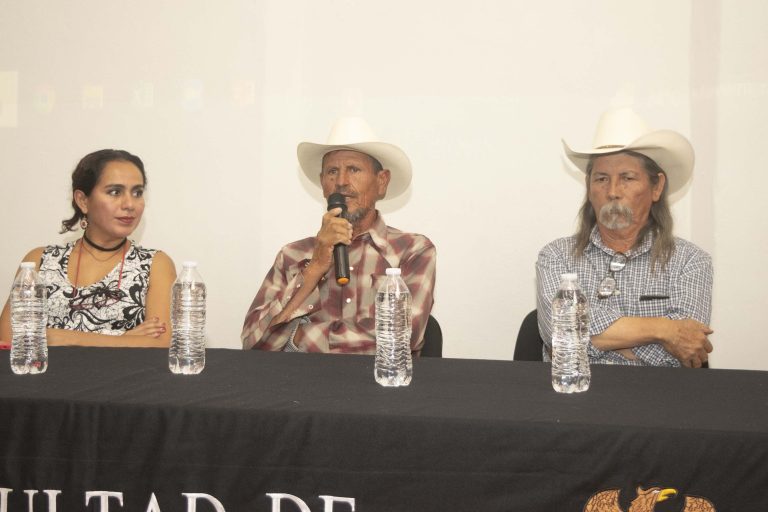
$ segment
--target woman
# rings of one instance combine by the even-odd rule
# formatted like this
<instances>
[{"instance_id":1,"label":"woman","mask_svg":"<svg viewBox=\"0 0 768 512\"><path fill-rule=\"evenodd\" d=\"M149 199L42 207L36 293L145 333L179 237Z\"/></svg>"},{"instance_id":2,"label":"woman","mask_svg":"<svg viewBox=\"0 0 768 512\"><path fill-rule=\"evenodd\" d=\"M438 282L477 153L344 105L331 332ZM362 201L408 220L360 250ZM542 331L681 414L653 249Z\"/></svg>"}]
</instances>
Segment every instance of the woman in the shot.
<instances>
[{"instance_id":1,"label":"woman","mask_svg":"<svg viewBox=\"0 0 768 512\"><path fill-rule=\"evenodd\" d=\"M52 245L31 250L22 260L34 262L48 289L48 321L47 338L49 346L68 345L115 347L167 347L170 339L170 295L175 276L175 268L170 258L162 252L143 248L128 239L140 222L145 206L143 194L146 186L146 179L143 163L139 158L125 151L107 149L89 154L80 161L72 175L73 205L74 215L62 223L62 233L76 230L78 225L84 230L81 238L63 246ZM7 343L11 341L10 306L7 302L0 317L0 339Z\"/></svg>"}]
</instances>

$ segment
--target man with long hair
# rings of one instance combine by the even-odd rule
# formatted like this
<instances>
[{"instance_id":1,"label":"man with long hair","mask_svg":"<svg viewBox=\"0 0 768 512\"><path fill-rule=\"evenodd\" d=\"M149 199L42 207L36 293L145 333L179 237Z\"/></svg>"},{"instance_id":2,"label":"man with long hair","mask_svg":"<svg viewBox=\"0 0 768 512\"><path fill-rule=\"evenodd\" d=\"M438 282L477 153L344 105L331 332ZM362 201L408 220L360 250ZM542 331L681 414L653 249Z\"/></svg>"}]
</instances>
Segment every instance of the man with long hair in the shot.
<instances>
[{"instance_id":1,"label":"man with long hair","mask_svg":"<svg viewBox=\"0 0 768 512\"><path fill-rule=\"evenodd\" d=\"M713 347L708 337L713 331L708 326L711 308L712 265L710 256L692 243L673 236L673 222L667 195L681 189L689 179L693 169L694 153L688 139L671 130L651 130L631 108L608 110L600 119L592 148L585 151L574 151L564 142L565 154L570 161L585 174L586 194L580 211L578 231L575 235L553 241L541 250L537 263L537 302L539 329L545 344L545 359L551 356L551 304L559 286L561 273L576 273L590 304L590 342L588 352L591 363L700 367L707 362Z\"/></svg>"}]
</instances>

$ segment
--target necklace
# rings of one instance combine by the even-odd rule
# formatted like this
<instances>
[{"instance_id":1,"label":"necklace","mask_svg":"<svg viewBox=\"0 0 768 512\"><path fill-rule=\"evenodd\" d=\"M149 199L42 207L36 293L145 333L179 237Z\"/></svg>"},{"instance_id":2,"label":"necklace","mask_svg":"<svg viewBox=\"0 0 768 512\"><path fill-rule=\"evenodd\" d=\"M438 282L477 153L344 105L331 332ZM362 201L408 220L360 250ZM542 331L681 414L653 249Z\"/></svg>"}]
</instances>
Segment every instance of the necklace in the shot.
<instances>
[{"instance_id":1,"label":"necklace","mask_svg":"<svg viewBox=\"0 0 768 512\"><path fill-rule=\"evenodd\" d=\"M102 246L98 245L88 238L84 231L82 239L94 248L104 252L113 252L123 247L127 240L125 237L119 244L115 246L110 248L106 248Z\"/></svg>"},{"instance_id":2,"label":"necklace","mask_svg":"<svg viewBox=\"0 0 768 512\"><path fill-rule=\"evenodd\" d=\"M113 259L117 255L121 253L117 252L113 252L109 254L103 258L97 257L89 248L88 250L87 244L81 243L79 249L81 251L83 250L90 255L91 258L98 262L103 263L107 262Z\"/></svg>"},{"instance_id":3,"label":"necklace","mask_svg":"<svg viewBox=\"0 0 768 512\"><path fill-rule=\"evenodd\" d=\"M75 275L74 290L74 296L77 296L79 294L78 285L79 273L81 258L84 246L83 242L81 240L81 249L78 253ZM126 251L127 253L127 246L123 250L119 273L117 286L117 290L120 290L120 288L124 266ZM126 239L124 239L120 246L125 244Z\"/></svg>"}]
</instances>

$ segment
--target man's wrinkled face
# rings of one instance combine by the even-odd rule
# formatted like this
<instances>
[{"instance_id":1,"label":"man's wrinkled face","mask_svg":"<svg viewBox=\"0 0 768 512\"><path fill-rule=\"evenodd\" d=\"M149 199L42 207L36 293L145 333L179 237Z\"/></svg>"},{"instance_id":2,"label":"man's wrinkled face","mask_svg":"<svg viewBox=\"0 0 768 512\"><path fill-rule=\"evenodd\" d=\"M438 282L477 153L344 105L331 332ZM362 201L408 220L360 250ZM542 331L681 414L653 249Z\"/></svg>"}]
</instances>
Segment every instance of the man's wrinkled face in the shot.
<instances>
[{"instance_id":1,"label":"man's wrinkled face","mask_svg":"<svg viewBox=\"0 0 768 512\"><path fill-rule=\"evenodd\" d=\"M324 156L320 178L323 193L326 198L333 193L340 193L345 196L348 210L348 220L354 224L375 208L376 201L384 197L390 178L390 171L385 169L376 172L372 158L366 154L349 150L338 150L328 153Z\"/></svg>"},{"instance_id":2,"label":"man's wrinkled face","mask_svg":"<svg viewBox=\"0 0 768 512\"><path fill-rule=\"evenodd\" d=\"M632 227L639 229L646 225L653 203L659 200L665 184L665 174L659 174L658 182L654 185L645 169L641 159L625 153L618 153L598 157L594 159L590 176L588 196L601 227L610 230L624 230Z\"/></svg>"}]
</instances>

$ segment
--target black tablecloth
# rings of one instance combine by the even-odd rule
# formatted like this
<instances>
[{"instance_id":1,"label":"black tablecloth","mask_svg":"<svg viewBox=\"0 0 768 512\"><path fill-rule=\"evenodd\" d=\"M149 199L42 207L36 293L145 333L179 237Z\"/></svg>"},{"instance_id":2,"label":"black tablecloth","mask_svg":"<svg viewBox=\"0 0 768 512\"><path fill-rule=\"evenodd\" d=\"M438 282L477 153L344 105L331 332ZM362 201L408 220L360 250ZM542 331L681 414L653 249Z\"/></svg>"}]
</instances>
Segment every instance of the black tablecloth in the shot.
<instances>
[{"instance_id":1,"label":"black tablecloth","mask_svg":"<svg viewBox=\"0 0 768 512\"><path fill-rule=\"evenodd\" d=\"M373 357L249 352L209 349L206 370L199 376L175 376L168 371L166 350L51 348L48 373L37 376L13 376L5 350L0 358L0 489L9 511L27 511L28 490L35 490L35 510L47 510L48 499L56 499L59 511L103 510L91 493L105 490L122 494L108 500L111 511L189 511L193 502L197 512L216 511L213 500L190 493L206 494L230 512L311 511L497 511L582 511L592 494L619 488L619 506L626 512L640 487L677 488L678 496L656 505L655 510L683 510L685 496L704 496L720 511L768 511L768 372L594 366L591 390L577 395L558 395L551 388L547 363L437 359L416 360L412 386L396 389L382 388L373 381Z\"/></svg>"}]
</instances>

